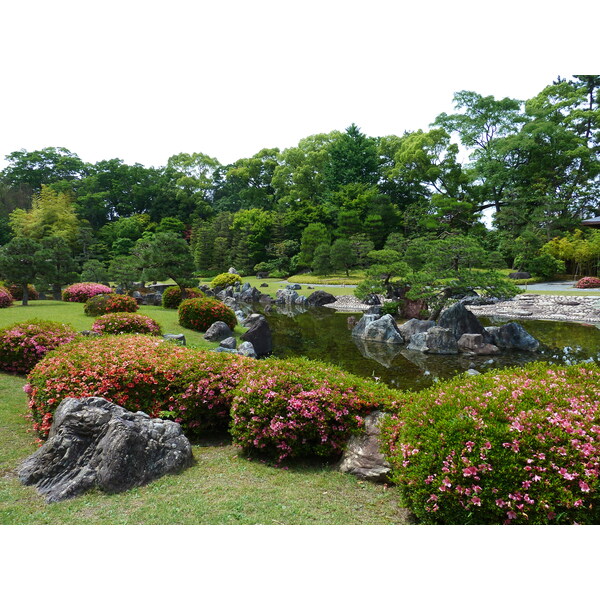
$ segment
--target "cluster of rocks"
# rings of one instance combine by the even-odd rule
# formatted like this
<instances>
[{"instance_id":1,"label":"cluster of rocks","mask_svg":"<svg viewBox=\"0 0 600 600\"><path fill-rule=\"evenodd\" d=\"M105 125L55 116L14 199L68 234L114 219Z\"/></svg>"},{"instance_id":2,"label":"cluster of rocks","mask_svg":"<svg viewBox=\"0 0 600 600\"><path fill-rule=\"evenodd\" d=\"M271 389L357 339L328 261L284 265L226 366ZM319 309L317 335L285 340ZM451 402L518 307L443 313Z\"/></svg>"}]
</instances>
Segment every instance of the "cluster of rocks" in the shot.
<instances>
[{"instance_id":1,"label":"cluster of rocks","mask_svg":"<svg viewBox=\"0 0 600 600\"><path fill-rule=\"evenodd\" d=\"M92 488L96 488L108 493L121 492L156 479L166 474L180 471L193 463L191 444L183 434L180 425L174 422L150 417L141 411L133 413L100 397L68 398L63 400L56 410L48 439L38 450L21 464L18 475L23 484L35 486L38 492L50 503L73 498Z\"/></svg>"},{"instance_id":2,"label":"cluster of rocks","mask_svg":"<svg viewBox=\"0 0 600 600\"><path fill-rule=\"evenodd\" d=\"M516 323L508 323L498 327L483 327L473 313L466 309L463 303L459 302L443 311L438 321L411 319L399 327L392 315L364 314L352 331L352 336L367 342L377 342L389 344L407 344L407 349L432 354L454 354L463 353L473 355L491 355L507 349L534 351L538 349L540 343L524 330L522 326Z\"/></svg>"},{"instance_id":3,"label":"cluster of rocks","mask_svg":"<svg viewBox=\"0 0 600 600\"><path fill-rule=\"evenodd\" d=\"M243 319L242 324L250 329L240 336L242 343L238 346L232 331L227 324L221 321L217 321L211 325L204 335L204 338L209 341L219 342L219 347L214 350L218 352L226 352L256 358L268 355L272 352L272 333L265 316L254 313Z\"/></svg>"}]
</instances>

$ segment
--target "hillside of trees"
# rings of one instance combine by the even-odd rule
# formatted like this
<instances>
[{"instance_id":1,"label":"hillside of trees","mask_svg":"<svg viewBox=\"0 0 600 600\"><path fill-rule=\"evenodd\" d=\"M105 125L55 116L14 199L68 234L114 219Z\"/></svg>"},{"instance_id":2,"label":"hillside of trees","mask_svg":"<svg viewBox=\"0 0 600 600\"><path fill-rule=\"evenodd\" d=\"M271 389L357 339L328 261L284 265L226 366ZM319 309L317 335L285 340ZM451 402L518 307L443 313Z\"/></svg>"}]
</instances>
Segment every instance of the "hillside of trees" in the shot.
<instances>
[{"instance_id":1,"label":"hillside of trees","mask_svg":"<svg viewBox=\"0 0 600 600\"><path fill-rule=\"evenodd\" d=\"M564 269L579 275L597 275L600 258L600 231L579 226L582 220L600 214L600 75L583 75L555 81L528 101L484 96L472 91L460 91L454 96L455 113L437 115L429 129L376 138L366 136L355 123L343 131L315 134L286 149L268 148L226 166L201 152L171 156L164 167L151 168L111 158L88 165L69 149L56 147L12 152L0 177L0 280L20 278L10 267L16 256L29 257L29 282L33 272L51 288L79 280L128 282L145 276L168 276L185 283L193 273L214 274L233 266L244 275L262 271L283 277L309 269L319 273L394 264L393 272L418 271L426 263L446 270L465 267L518 268L549 275ZM484 214L493 227L485 227Z\"/></svg>"}]
</instances>

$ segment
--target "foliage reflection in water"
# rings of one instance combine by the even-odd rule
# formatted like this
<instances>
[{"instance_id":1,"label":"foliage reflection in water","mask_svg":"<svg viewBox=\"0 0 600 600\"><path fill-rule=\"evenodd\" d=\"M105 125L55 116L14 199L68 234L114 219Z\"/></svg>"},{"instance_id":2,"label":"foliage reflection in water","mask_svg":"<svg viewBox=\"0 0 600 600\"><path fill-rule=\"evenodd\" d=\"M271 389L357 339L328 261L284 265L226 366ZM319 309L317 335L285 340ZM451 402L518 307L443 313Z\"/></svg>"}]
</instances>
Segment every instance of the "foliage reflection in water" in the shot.
<instances>
[{"instance_id":1,"label":"foliage reflection in water","mask_svg":"<svg viewBox=\"0 0 600 600\"><path fill-rule=\"evenodd\" d=\"M508 351L496 356L432 355L406 350L405 346L377 343L366 343L351 336L351 328L348 324L348 317L353 316L358 320L363 314L342 312L324 308L305 310L282 310L274 308L267 316L273 335L273 355L281 358L301 355L309 358L334 364L347 371L363 377L377 379L399 389L424 389L439 379L447 379L472 367L481 372L492 369L525 364L532 361L542 360L554 363L567 363L600 359L600 329L594 326L569 322L512 320L519 323L542 344L537 353ZM488 320L481 318L483 325L498 325L508 321Z\"/></svg>"}]
</instances>

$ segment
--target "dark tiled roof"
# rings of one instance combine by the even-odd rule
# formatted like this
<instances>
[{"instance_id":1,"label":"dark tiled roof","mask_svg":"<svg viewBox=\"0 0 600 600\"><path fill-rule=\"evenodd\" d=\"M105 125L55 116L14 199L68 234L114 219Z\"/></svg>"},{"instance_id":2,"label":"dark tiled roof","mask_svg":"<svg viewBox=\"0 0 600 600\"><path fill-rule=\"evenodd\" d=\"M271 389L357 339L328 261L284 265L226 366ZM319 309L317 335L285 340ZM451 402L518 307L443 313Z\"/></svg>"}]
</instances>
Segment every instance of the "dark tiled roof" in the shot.
<instances>
[{"instance_id":1,"label":"dark tiled roof","mask_svg":"<svg viewBox=\"0 0 600 600\"><path fill-rule=\"evenodd\" d=\"M600 216L591 219L583 220L581 224L583 225L595 227L600 227Z\"/></svg>"}]
</instances>

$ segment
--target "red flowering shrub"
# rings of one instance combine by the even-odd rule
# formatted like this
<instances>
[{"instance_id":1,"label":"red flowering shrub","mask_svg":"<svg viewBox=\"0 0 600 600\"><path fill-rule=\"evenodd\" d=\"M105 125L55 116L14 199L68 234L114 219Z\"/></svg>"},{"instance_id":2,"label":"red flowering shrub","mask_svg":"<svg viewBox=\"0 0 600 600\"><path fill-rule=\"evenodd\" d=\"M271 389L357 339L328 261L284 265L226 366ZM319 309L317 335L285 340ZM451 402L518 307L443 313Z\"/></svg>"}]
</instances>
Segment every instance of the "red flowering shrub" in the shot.
<instances>
[{"instance_id":1,"label":"red flowering shrub","mask_svg":"<svg viewBox=\"0 0 600 600\"><path fill-rule=\"evenodd\" d=\"M390 401L394 393L388 388L346 373L335 367L314 361L299 359L257 361L236 390L231 414L232 418L231 432L234 442L245 450L255 450L275 458L279 463L285 459L312 455L335 456L340 455L350 435L361 432L363 417Z\"/></svg>"},{"instance_id":2,"label":"red flowering shrub","mask_svg":"<svg viewBox=\"0 0 600 600\"><path fill-rule=\"evenodd\" d=\"M28 395L33 426L41 438L46 438L51 425L53 412L65 397L101 396L132 411L141 410L154 417L160 415L173 418L188 432L192 434L216 427L226 428L234 389L242 376L256 361L242 356L204 351L171 345L148 336L124 335L80 339L51 353L30 372L25 390Z\"/></svg>"},{"instance_id":3,"label":"red flowering shrub","mask_svg":"<svg viewBox=\"0 0 600 600\"><path fill-rule=\"evenodd\" d=\"M14 300L21 301L23 296L23 290L22 285L18 284L7 284L6 287L10 293ZM29 284L27 286L29 300L39 300L39 293L33 285Z\"/></svg>"},{"instance_id":4,"label":"red flowering shrub","mask_svg":"<svg viewBox=\"0 0 600 600\"><path fill-rule=\"evenodd\" d=\"M50 351L73 340L78 333L70 326L55 322L39 320L35 319L0 329L0 370L16 373L27 373Z\"/></svg>"},{"instance_id":5,"label":"red flowering shrub","mask_svg":"<svg viewBox=\"0 0 600 600\"><path fill-rule=\"evenodd\" d=\"M5 287L0 287L0 308L4 308L12 306L13 302L13 298L9 291Z\"/></svg>"},{"instance_id":6,"label":"red flowering shrub","mask_svg":"<svg viewBox=\"0 0 600 600\"><path fill-rule=\"evenodd\" d=\"M116 294L100 294L92 297L85 302L84 311L87 316L98 316L110 313L123 312L135 313L138 309L138 305L135 299L126 295Z\"/></svg>"},{"instance_id":7,"label":"red flowering shrub","mask_svg":"<svg viewBox=\"0 0 600 600\"><path fill-rule=\"evenodd\" d=\"M85 282L83 283L76 283L69 286L62 292L62 297L63 301L76 302L85 302L94 296L101 294L108 294L112 293L111 288L101 284L90 282Z\"/></svg>"},{"instance_id":8,"label":"red flowering shrub","mask_svg":"<svg viewBox=\"0 0 600 600\"><path fill-rule=\"evenodd\" d=\"M383 450L392 466L392 480L398 484L409 507L422 522L445 524L537 524L570 523L600 523L600 366L590 364L561 367L536 362L524 368L513 368L471 377L462 376L424 391L402 394L392 416L388 416L382 426Z\"/></svg>"},{"instance_id":9,"label":"red flowering shrub","mask_svg":"<svg viewBox=\"0 0 600 600\"><path fill-rule=\"evenodd\" d=\"M182 300L181 295L181 290L177 285L166 289L163 294L162 299L162 306L165 308L174 309L178 308ZM206 296L199 288L185 288L186 298L198 298Z\"/></svg>"},{"instance_id":10,"label":"red flowering shrub","mask_svg":"<svg viewBox=\"0 0 600 600\"><path fill-rule=\"evenodd\" d=\"M186 299L180 304L178 313L180 326L198 331L206 331L211 325L217 321L223 321L233 330L237 322L237 319L233 310L218 300L209 297L205 298L200 298Z\"/></svg>"},{"instance_id":11,"label":"red flowering shrub","mask_svg":"<svg viewBox=\"0 0 600 600\"><path fill-rule=\"evenodd\" d=\"M94 321L92 326L92 330L98 333L115 335L132 333L154 335L162 335L160 324L156 321L148 316L128 313L111 313L103 315Z\"/></svg>"},{"instance_id":12,"label":"red flowering shrub","mask_svg":"<svg viewBox=\"0 0 600 600\"><path fill-rule=\"evenodd\" d=\"M576 288L581 289L596 288L600 288L600 278L594 277L584 277L577 282L575 286Z\"/></svg>"}]
</instances>

